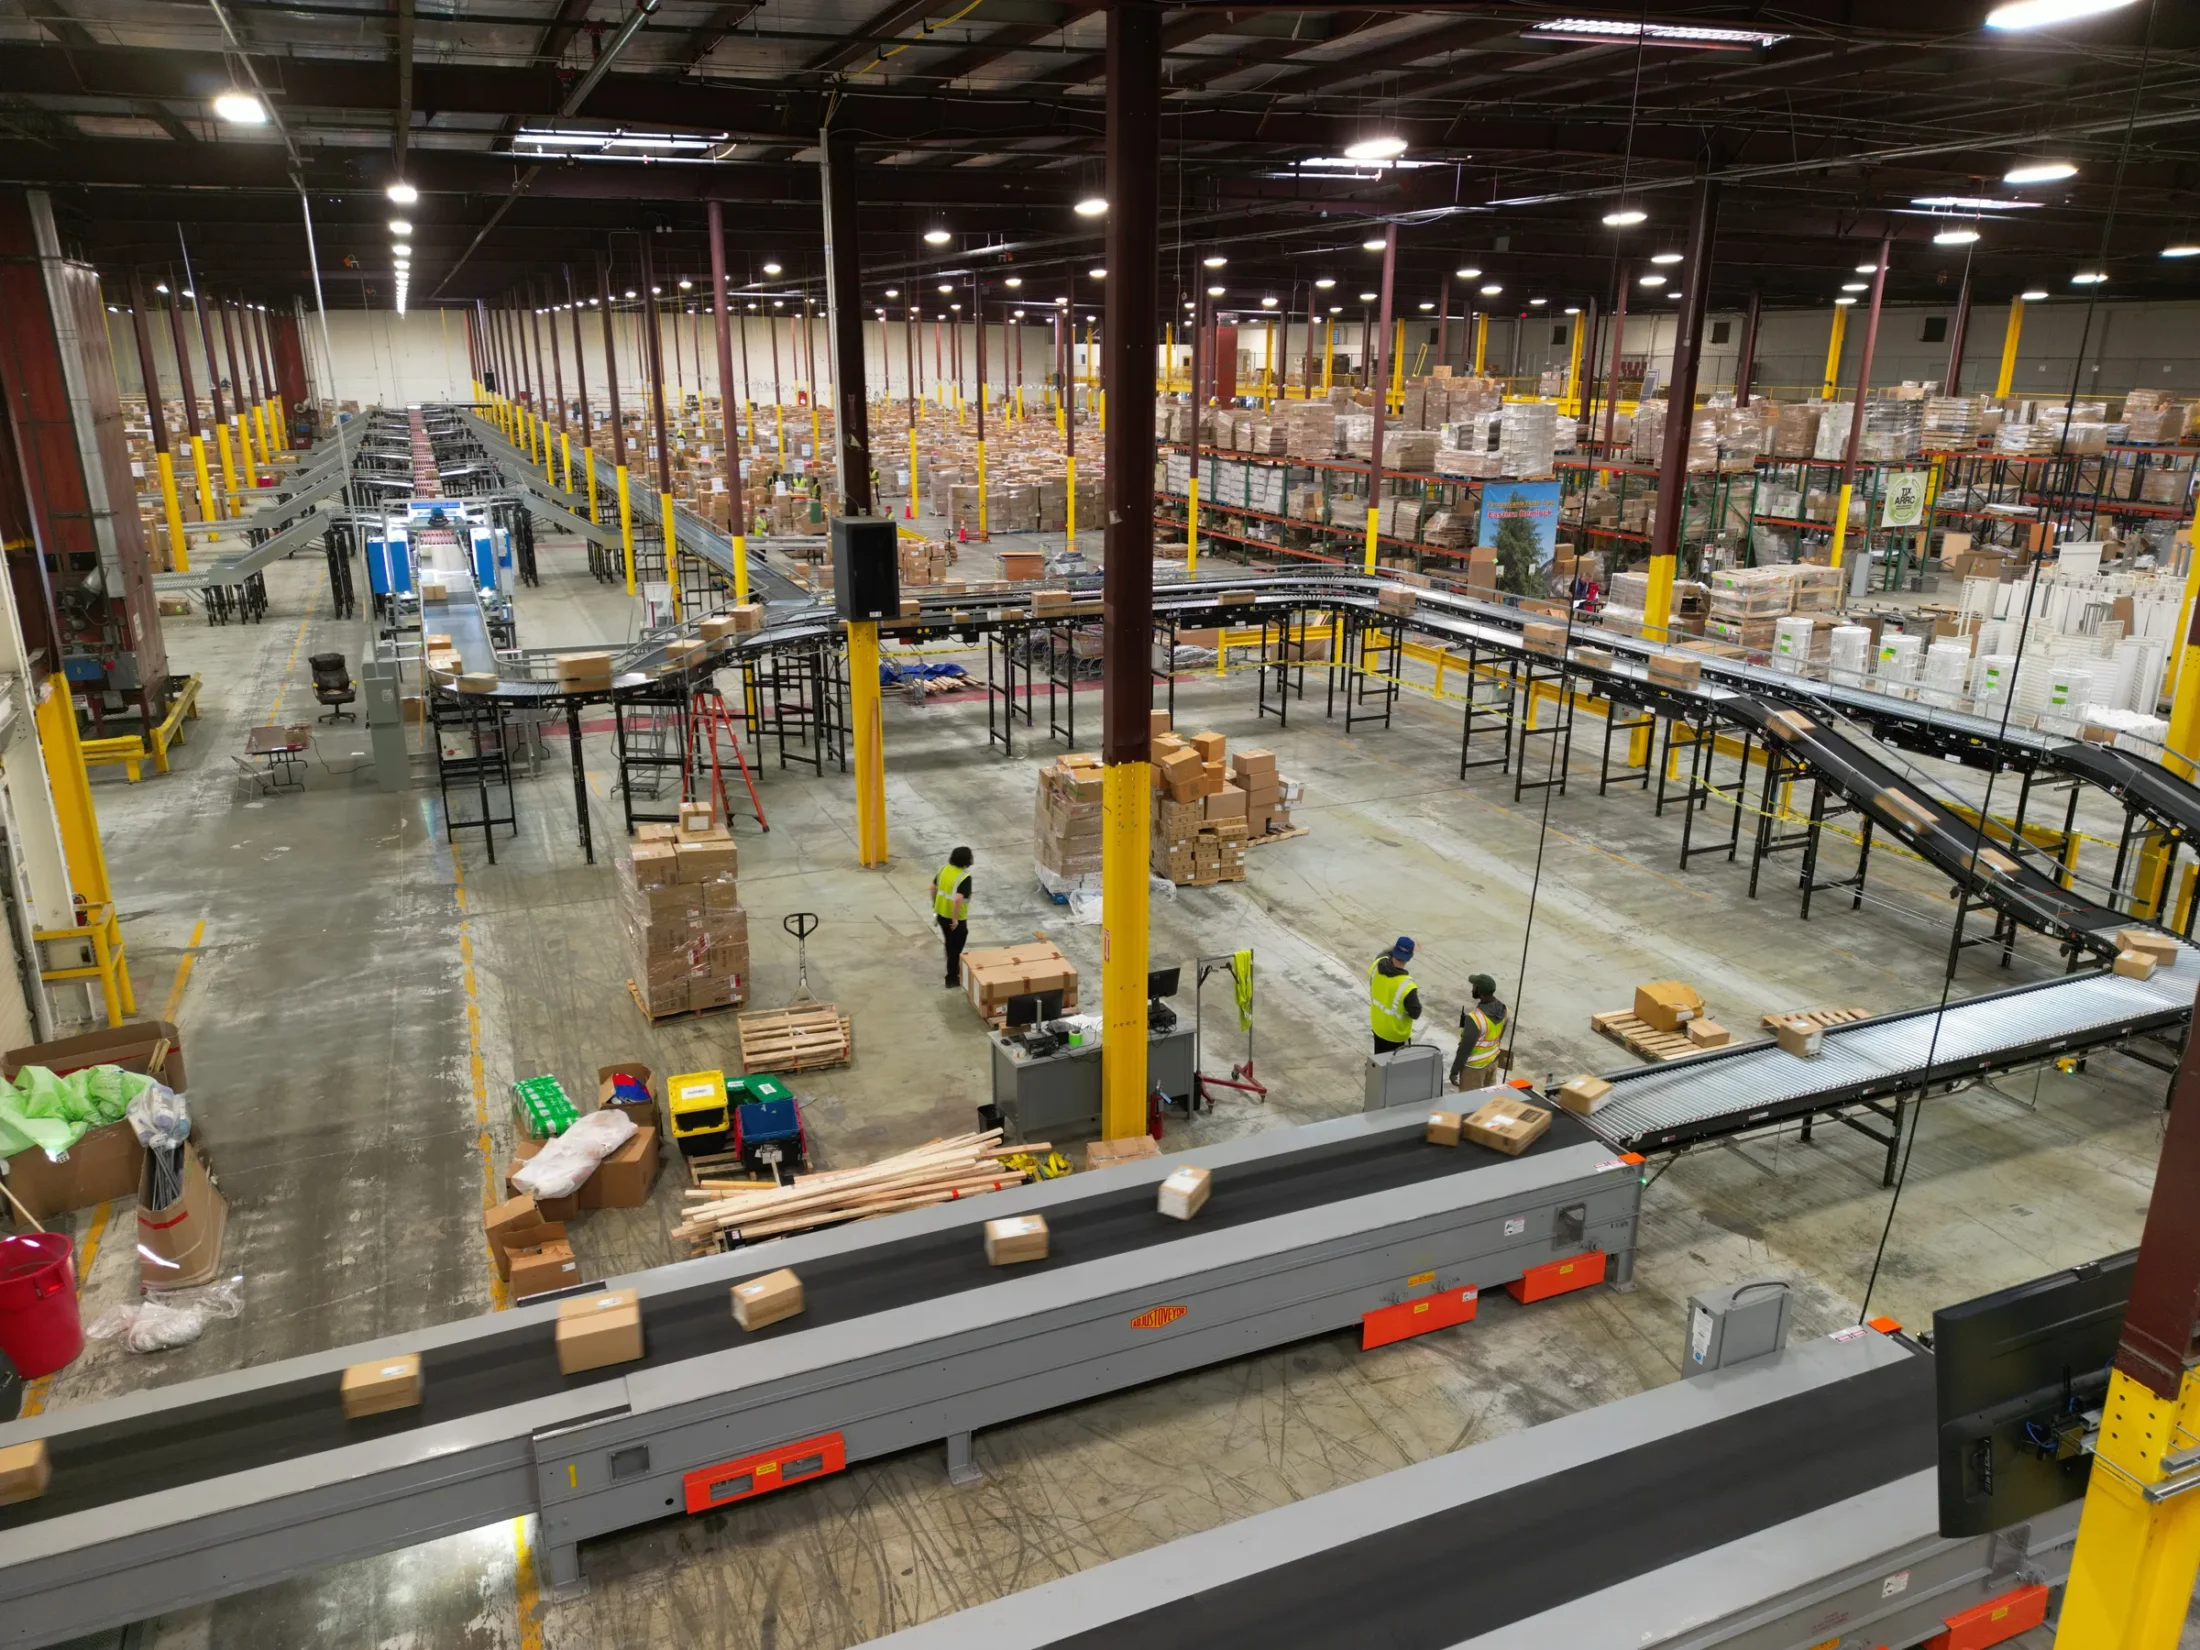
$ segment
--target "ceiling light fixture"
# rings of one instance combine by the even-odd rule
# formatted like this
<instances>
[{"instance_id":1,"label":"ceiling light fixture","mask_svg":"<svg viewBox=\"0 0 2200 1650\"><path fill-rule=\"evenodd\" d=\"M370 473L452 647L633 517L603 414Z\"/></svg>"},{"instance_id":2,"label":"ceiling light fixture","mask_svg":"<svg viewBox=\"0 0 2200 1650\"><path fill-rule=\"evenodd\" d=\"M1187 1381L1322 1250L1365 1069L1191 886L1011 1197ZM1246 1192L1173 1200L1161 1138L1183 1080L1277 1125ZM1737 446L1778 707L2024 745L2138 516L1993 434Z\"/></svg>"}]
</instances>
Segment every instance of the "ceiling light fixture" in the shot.
<instances>
[{"instance_id":1,"label":"ceiling light fixture","mask_svg":"<svg viewBox=\"0 0 2200 1650\"><path fill-rule=\"evenodd\" d=\"M264 106L256 96L242 91L227 91L213 98L213 109L220 118L234 124L255 126L267 123L268 115Z\"/></svg>"},{"instance_id":2,"label":"ceiling light fixture","mask_svg":"<svg viewBox=\"0 0 2200 1650\"><path fill-rule=\"evenodd\" d=\"M1328 312L1332 315L1341 314L1343 305L1331 305Z\"/></svg>"},{"instance_id":3,"label":"ceiling light fixture","mask_svg":"<svg viewBox=\"0 0 2200 1650\"><path fill-rule=\"evenodd\" d=\"M1603 224L1610 227L1627 227L1641 224L1646 221L1647 215L1645 211L1635 208L1620 208L1604 215L1602 219Z\"/></svg>"},{"instance_id":4,"label":"ceiling light fixture","mask_svg":"<svg viewBox=\"0 0 2200 1650\"><path fill-rule=\"evenodd\" d=\"M1208 269L1219 269L1225 267L1227 263L1227 257L1217 254L1207 256L1202 260L1203 266Z\"/></svg>"},{"instance_id":5,"label":"ceiling light fixture","mask_svg":"<svg viewBox=\"0 0 2200 1650\"><path fill-rule=\"evenodd\" d=\"M2164 248L2160 255L2165 258L2177 259L2200 256L2200 244L2178 243Z\"/></svg>"},{"instance_id":6,"label":"ceiling light fixture","mask_svg":"<svg viewBox=\"0 0 2200 1650\"><path fill-rule=\"evenodd\" d=\"M684 292L692 289L693 283L691 279L685 278L681 278L677 283L678 289Z\"/></svg>"},{"instance_id":7,"label":"ceiling light fixture","mask_svg":"<svg viewBox=\"0 0 2200 1650\"><path fill-rule=\"evenodd\" d=\"M1277 307L1278 301L1273 295L1261 298L1261 304L1263 308L1270 309ZM1429 308L1425 304L1422 308Z\"/></svg>"},{"instance_id":8,"label":"ceiling light fixture","mask_svg":"<svg viewBox=\"0 0 2200 1650\"><path fill-rule=\"evenodd\" d=\"M1435 306L1432 302L1420 302L1417 307L1420 311L1427 312L1433 310Z\"/></svg>"},{"instance_id":9,"label":"ceiling light fixture","mask_svg":"<svg viewBox=\"0 0 2200 1650\"><path fill-rule=\"evenodd\" d=\"M2021 300L2029 302L2047 301L2050 295L2045 289L2031 289L2020 294Z\"/></svg>"},{"instance_id":10,"label":"ceiling light fixture","mask_svg":"<svg viewBox=\"0 0 2200 1650\"><path fill-rule=\"evenodd\" d=\"M1788 34L1770 31L1575 17L1550 20L1521 31L1524 39L1565 39L1604 43L1621 41L1653 46L1707 50L1745 51L1765 49L1791 38Z\"/></svg>"},{"instance_id":11,"label":"ceiling light fixture","mask_svg":"<svg viewBox=\"0 0 2200 1650\"><path fill-rule=\"evenodd\" d=\"M1977 242L1980 238L1980 232L1970 228L1952 228L1935 233L1934 241L1937 245L1966 245Z\"/></svg>"},{"instance_id":12,"label":"ceiling light fixture","mask_svg":"<svg viewBox=\"0 0 2200 1650\"><path fill-rule=\"evenodd\" d=\"M2134 0L2009 0L1990 12L1985 21L1987 27L2007 31L2019 31L2077 21L2118 9L2130 4Z\"/></svg>"},{"instance_id":13,"label":"ceiling light fixture","mask_svg":"<svg viewBox=\"0 0 2200 1650\"><path fill-rule=\"evenodd\" d=\"M1370 302L1376 302L1378 299L1378 294L1374 292L1364 292L1358 295L1360 300L1365 303Z\"/></svg>"},{"instance_id":14,"label":"ceiling light fixture","mask_svg":"<svg viewBox=\"0 0 2200 1650\"><path fill-rule=\"evenodd\" d=\"M889 299L894 299L900 297L900 290L890 288L885 291L884 296Z\"/></svg>"},{"instance_id":15,"label":"ceiling light fixture","mask_svg":"<svg viewBox=\"0 0 2200 1650\"><path fill-rule=\"evenodd\" d=\"M1862 275L1871 275L1877 273L1879 267L1875 262L1856 266L1855 273Z\"/></svg>"},{"instance_id":16,"label":"ceiling light fixture","mask_svg":"<svg viewBox=\"0 0 2200 1650\"><path fill-rule=\"evenodd\" d=\"M170 289L164 284L156 284L155 292L160 295L167 295Z\"/></svg>"},{"instance_id":17,"label":"ceiling light fixture","mask_svg":"<svg viewBox=\"0 0 2200 1650\"><path fill-rule=\"evenodd\" d=\"M1843 283L1842 292L1862 292L1868 290L1868 283L1862 282Z\"/></svg>"},{"instance_id":18,"label":"ceiling light fixture","mask_svg":"<svg viewBox=\"0 0 2200 1650\"><path fill-rule=\"evenodd\" d=\"M1661 274L1643 274L1638 279L1638 285L1647 288L1661 288L1667 284L1667 278Z\"/></svg>"},{"instance_id":19,"label":"ceiling light fixture","mask_svg":"<svg viewBox=\"0 0 2200 1650\"><path fill-rule=\"evenodd\" d=\"M776 262L767 262L762 267L764 274L768 277L778 277L782 272L783 266Z\"/></svg>"},{"instance_id":20,"label":"ceiling light fixture","mask_svg":"<svg viewBox=\"0 0 2200 1650\"><path fill-rule=\"evenodd\" d=\"M1088 278L1095 280L1105 280L1107 273L1105 266L1096 266L1088 270Z\"/></svg>"},{"instance_id":21,"label":"ceiling light fixture","mask_svg":"<svg viewBox=\"0 0 2200 1650\"><path fill-rule=\"evenodd\" d=\"M951 294L954 290L953 286L948 283L940 283L937 288L938 293L945 295Z\"/></svg>"},{"instance_id":22,"label":"ceiling light fixture","mask_svg":"<svg viewBox=\"0 0 2200 1650\"><path fill-rule=\"evenodd\" d=\"M1090 218L1105 215L1108 210L1108 204L1104 197L1090 196L1076 202L1073 209L1077 215Z\"/></svg>"},{"instance_id":23,"label":"ceiling light fixture","mask_svg":"<svg viewBox=\"0 0 2200 1650\"><path fill-rule=\"evenodd\" d=\"M1684 254L1677 252L1668 251L1653 255L1650 261L1653 265L1662 266L1670 266L1683 262Z\"/></svg>"},{"instance_id":24,"label":"ceiling light fixture","mask_svg":"<svg viewBox=\"0 0 2200 1650\"><path fill-rule=\"evenodd\" d=\"M404 236L410 235L413 226L409 221L402 219L394 219L389 221L389 228L393 234Z\"/></svg>"},{"instance_id":25,"label":"ceiling light fixture","mask_svg":"<svg viewBox=\"0 0 2200 1650\"><path fill-rule=\"evenodd\" d=\"M1382 135L1361 140L1345 147L1343 154L1346 159L1361 162L1393 159L1405 153L1409 146L1405 140L1396 136Z\"/></svg>"},{"instance_id":26,"label":"ceiling light fixture","mask_svg":"<svg viewBox=\"0 0 2200 1650\"><path fill-rule=\"evenodd\" d=\"M1582 312L1578 306L1568 306L1564 309L1564 313L1569 316L1577 316Z\"/></svg>"},{"instance_id":27,"label":"ceiling light fixture","mask_svg":"<svg viewBox=\"0 0 2200 1650\"><path fill-rule=\"evenodd\" d=\"M947 244L952 237L949 231L943 228L935 228L924 233L923 240L928 244L937 246Z\"/></svg>"},{"instance_id":28,"label":"ceiling light fixture","mask_svg":"<svg viewBox=\"0 0 2200 1650\"><path fill-rule=\"evenodd\" d=\"M1529 300L1530 307L1543 307L1547 306L1548 300L1544 298L1537 297Z\"/></svg>"},{"instance_id":29,"label":"ceiling light fixture","mask_svg":"<svg viewBox=\"0 0 2200 1650\"><path fill-rule=\"evenodd\" d=\"M1334 288L1336 283L1334 278L1326 277L1316 278L1313 284L1316 289L1326 291Z\"/></svg>"},{"instance_id":30,"label":"ceiling light fixture","mask_svg":"<svg viewBox=\"0 0 2200 1650\"><path fill-rule=\"evenodd\" d=\"M416 187L404 181L396 181L387 186L386 193L388 199L398 205L411 205L417 201L419 193Z\"/></svg>"},{"instance_id":31,"label":"ceiling light fixture","mask_svg":"<svg viewBox=\"0 0 2200 1650\"><path fill-rule=\"evenodd\" d=\"M1496 296L1501 294L1503 290L1502 285L1494 283L1482 286L1479 290L1482 296Z\"/></svg>"},{"instance_id":32,"label":"ceiling light fixture","mask_svg":"<svg viewBox=\"0 0 2200 1650\"><path fill-rule=\"evenodd\" d=\"M1834 301L1835 305L1845 307L1854 305L1858 300L1852 296L1839 296Z\"/></svg>"},{"instance_id":33,"label":"ceiling light fixture","mask_svg":"<svg viewBox=\"0 0 2200 1650\"><path fill-rule=\"evenodd\" d=\"M1213 285L1206 289L1207 295L1211 297L1219 297L1223 295L1226 289L1220 285Z\"/></svg>"},{"instance_id":34,"label":"ceiling light fixture","mask_svg":"<svg viewBox=\"0 0 2200 1650\"><path fill-rule=\"evenodd\" d=\"M2108 279L2106 272L2087 271L2074 274L2071 278L2071 285L2096 285L2105 283Z\"/></svg>"},{"instance_id":35,"label":"ceiling light fixture","mask_svg":"<svg viewBox=\"0 0 2200 1650\"><path fill-rule=\"evenodd\" d=\"M1022 277L1011 276L1004 279L1004 286L1012 290L1019 289L1023 285Z\"/></svg>"},{"instance_id":36,"label":"ceiling light fixture","mask_svg":"<svg viewBox=\"0 0 2200 1650\"><path fill-rule=\"evenodd\" d=\"M623 296L630 301L638 297L638 292L634 289L626 289Z\"/></svg>"},{"instance_id":37,"label":"ceiling light fixture","mask_svg":"<svg viewBox=\"0 0 2200 1650\"><path fill-rule=\"evenodd\" d=\"M2008 211L2040 208L2043 203L2035 200L2014 200L1991 197L1960 195L1939 195L1913 198L1910 204L1914 207L1933 209L1949 209L1967 211Z\"/></svg>"},{"instance_id":38,"label":"ceiling light fixture","mask_svg":"<svg viewBox=\"0 0 2200 1650\"><path fill-rule=\"evenodd\" d=\"M1363 241L1362 246L1364 251L1371 253L1378 253L1385 250L1387 243L1386 239L1376 238Z\"/></svg>"},{"instance_id":39,"label":"ceiling light fixture","mask_svg":"<svg viewBox=\"0 0 2200 1650\"><path fill-rule=\"evenodd\" d=\"M2006 184L2017 186L2055 182L2075 176L2079 168L2069 162L2051 161L2016 166L2005 173L2002 181Z\"/></svg>"}]
</instances>

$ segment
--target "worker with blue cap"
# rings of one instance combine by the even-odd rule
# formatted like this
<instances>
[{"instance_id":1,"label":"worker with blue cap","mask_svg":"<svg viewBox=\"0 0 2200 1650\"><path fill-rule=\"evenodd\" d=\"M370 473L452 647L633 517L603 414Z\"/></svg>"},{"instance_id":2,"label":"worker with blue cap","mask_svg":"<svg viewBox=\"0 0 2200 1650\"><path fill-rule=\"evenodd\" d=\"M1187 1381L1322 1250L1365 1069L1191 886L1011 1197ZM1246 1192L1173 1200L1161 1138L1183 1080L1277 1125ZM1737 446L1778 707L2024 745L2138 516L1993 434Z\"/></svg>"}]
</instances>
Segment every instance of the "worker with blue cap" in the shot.
<instances>
[{"instance_id":1,"label":"worker with blue cap","mask_svg":"<svg viewBox=\"0 0 2200 1650\"><path fill-rule=\"evenodd\" d=\"M1375 1052L1379 1054L1401 1048L1411 1039L1415 1021L1423 1014L1415 981L1407 970L1416 949L1412 938L1401 936L1390 949L1376 959L1369 972L1370 1016Z\"/></svg>"}]
</instances>

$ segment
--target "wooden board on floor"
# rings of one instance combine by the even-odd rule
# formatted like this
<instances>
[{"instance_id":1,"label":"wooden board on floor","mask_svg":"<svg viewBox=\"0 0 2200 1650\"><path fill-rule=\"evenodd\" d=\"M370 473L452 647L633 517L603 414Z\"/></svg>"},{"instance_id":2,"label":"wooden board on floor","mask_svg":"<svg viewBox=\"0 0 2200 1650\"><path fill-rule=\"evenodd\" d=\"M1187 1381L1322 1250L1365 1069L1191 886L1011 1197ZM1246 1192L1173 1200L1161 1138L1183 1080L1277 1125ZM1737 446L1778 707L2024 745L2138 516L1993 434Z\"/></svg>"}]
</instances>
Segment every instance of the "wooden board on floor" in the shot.
<instances>
[{"instance_id":1,"label":"wooden board on floor","mask_svg":"<svg viewBox=\"0 0 2200 1650\"><path fill-rule=\"evenodd\" d=\"M831 1004L813 1004L745 1013L737 1020L744 1073L802 1071L844 1064L852 1058L852 1021Z\"/></svg>"},{"instance_id":2,"label":"wooden board on floor","mask_svg":"<svg viewBox=\"0 0 2200 1650\"><path fill-rule=\"evenodd\" d=\"M1836 1026L1872 1017L1870 1011L1859 1007L1830 1007L1763 1014L1760 1024L1769 1031L1777 1024L1800 1019L1822 1026Z\"/></svg>"},{"instance_id":3,"label":"wooden board on floor","mask_svg":"<svg viewBox=\"0 0 2200 1650\"><path fill-rule=\"evenodd\" d=\"M1247 839L1248 846L1255 846L1287 840L1309 834L1309 827L1294 827L1288 830L1277 832L1270 832L1255 836L1249 835Z\"/></svg>"},{"instance_id":4,"label":"wooden board on floor","mask_svg":"<svg viewBox=\"0 0 2200 1650\"><path fill-rule=\"evenodd\" d=\"M1594 1030L1620 1043L1638 1056L1655 1061L1666 1061L1705 1051L1692 1043L1685 1034L1657 1030L1627 1010L1593 1014L1589 1020Z\"/></svg>"}]
</instances>

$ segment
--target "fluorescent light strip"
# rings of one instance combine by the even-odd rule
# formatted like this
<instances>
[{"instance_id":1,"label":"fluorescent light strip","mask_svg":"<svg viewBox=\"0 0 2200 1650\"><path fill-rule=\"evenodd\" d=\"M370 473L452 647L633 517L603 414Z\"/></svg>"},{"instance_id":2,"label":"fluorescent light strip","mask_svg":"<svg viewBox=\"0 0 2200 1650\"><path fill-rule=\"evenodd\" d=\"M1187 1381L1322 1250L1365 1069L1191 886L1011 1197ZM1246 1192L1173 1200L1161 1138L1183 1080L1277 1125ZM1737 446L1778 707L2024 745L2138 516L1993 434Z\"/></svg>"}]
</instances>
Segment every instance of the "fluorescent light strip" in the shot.
<instances>
[{"instance_id":1,"label":"fluorescent light strip","mask_svg":"<svg viewBox=\"0 0 2200 1650\"><path fill-rule=\"evenodd\" d=\"M1750 50L1770 47L1791 38L1788 34L1767 31L1693 26L1593 18L1559 18L1522 31L1522 38L1555 38L1601 42L1620 41L1714 50Z\"/></svg>"},{"instance_id":2,"label":"fluorescent light strip","mask_svg":"<svg viewBox=\"0 0 2200 1650\"><path fill-rule=\"evenodd\" d=\"M1915 207L1949 209L1969 211L2000 211L2038 209L2043 203L2038 201L1955 195L1915 197L1910 204Z\"/></svg>"}]
</instances>

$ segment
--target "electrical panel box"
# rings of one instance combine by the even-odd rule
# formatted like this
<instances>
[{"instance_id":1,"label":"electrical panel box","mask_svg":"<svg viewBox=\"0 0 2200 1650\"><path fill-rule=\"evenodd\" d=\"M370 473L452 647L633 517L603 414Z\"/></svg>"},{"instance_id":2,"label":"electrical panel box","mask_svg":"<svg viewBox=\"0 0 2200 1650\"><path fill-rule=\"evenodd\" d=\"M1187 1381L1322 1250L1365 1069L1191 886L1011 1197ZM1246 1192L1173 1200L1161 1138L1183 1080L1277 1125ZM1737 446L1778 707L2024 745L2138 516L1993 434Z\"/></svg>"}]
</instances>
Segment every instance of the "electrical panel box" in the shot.
<instances>
[{"instance_id":1,"label":"electrical panel box","mask_svg":"<svg viewBox=\"0 0 2200 1650\"><path fill-rule=\"evenodd\" d=\"M1439 1099L1443 1092L1444 1071L1443 1052L1437 1045L1411 1043L1402 1048L1371 1056L1366 1065L1363 1111L1372 1112L1399 1106L1422 1106Z\"/></svg>"},{"instance_id":2,"label":"electrical panel box","mask_svg":"<svg viewBox=\"0 0 2200 1650\"><path fill-rule=\"evenodd\" d=\"M1683 1370L1690 1375L1723 1368L1780 1350L1787 1337L1791 1299L1789 1283L1782 1279L1760 1278L1690 1296Z\"/></svg>"}]
</instances>

